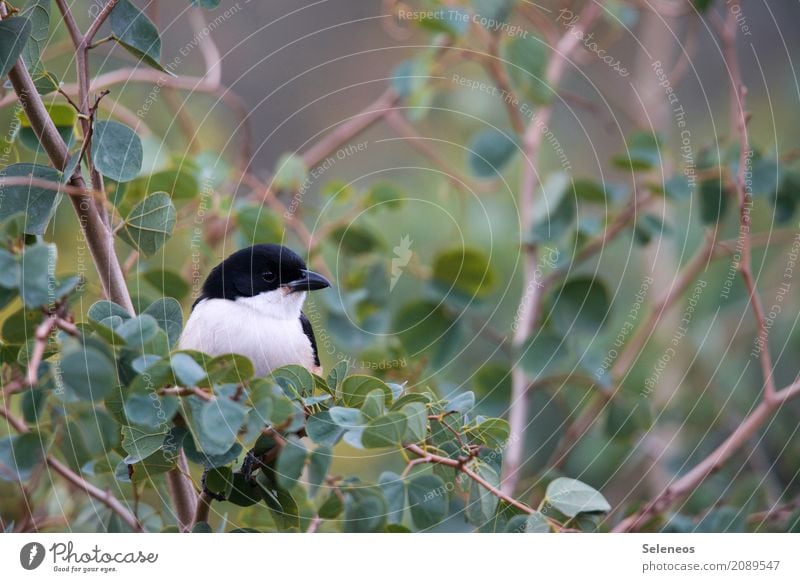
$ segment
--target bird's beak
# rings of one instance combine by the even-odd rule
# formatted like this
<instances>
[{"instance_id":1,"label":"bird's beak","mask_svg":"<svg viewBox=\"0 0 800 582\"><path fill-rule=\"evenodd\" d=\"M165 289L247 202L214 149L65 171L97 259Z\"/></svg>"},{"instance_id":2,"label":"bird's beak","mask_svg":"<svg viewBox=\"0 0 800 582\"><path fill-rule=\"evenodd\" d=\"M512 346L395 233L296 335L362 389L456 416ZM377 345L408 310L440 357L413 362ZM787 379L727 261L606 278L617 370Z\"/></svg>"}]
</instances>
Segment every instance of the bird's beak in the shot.
<instances>
[{"instance_id":1,"label":"bird's beak","mask_svg":"<svg viewBox=\"0 0 800 582\"><path fill-rule=\"evenodd\" d=\"M315 272L307 270L302 270L302 277L290 282L285 286L292 292L312 291L326 288L331 286L330 282L323 276Z\"/></svg>"}]
</instances>

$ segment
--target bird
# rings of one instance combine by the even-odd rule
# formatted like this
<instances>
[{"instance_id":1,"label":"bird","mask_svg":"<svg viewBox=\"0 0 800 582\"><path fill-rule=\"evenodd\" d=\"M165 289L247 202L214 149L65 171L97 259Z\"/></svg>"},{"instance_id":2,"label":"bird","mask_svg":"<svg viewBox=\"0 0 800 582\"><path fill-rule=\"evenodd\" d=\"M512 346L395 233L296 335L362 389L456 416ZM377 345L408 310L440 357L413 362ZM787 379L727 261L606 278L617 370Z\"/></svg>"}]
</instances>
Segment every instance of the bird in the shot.
<instances>
[{"instance_id":1,"label":"bird","mask_svg":"<svg viewBox=\"0 0 800 582\"><path fill-rule=\"evenodd\" d=\"M310 321L303 311L303 306L309 292L330 287L331 283L322 275L308 269L303 259L295 252L284 246L276 244L259 244L234 252L210 271L194 304L178 343L179 349L200 351L211 356L233 353L248 357L253 362L256 377L268 375L277 368L296 363L317 374L322 373L315 335Z\"/></svg>"}]
</instances>

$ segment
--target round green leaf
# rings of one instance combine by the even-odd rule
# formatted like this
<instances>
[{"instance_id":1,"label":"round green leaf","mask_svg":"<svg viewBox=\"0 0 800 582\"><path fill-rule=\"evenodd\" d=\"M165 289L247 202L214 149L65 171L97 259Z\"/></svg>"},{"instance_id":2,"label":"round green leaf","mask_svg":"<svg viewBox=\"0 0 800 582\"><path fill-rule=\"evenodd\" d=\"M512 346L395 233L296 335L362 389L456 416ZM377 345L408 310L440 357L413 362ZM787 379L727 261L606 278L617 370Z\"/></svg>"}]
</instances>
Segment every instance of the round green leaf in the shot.
<instances>
[{"instance_id":1,"label":"round green leaf","mask_svg":"<svg viewBox=\"0 0 800 582\"><path fill-rule=\"evenodd\" d=\"M416 528L420 530L431 528L439 524L447 516L448 502L448 493L444 481L436 475L425 474L415 477L409 481L407 489L409 507L412 520Z\"/></svg>"},{"instance_id":2,"label":"round green leaf","mask_svg":"<svg viewBox=\"0 0 800 582\"><path fill-rule=\"evenodd\" d=\"M161 48L161 41L157 29L150 19L127 0L119 0L111 12L110 19L112 32L118 43L138 59L159 70L166 71L160 64Z\"/></svg>"},{"instance_id":3,"label":"round green leaf","mask_svg":"<svg viewBox=\"0 0 800 582\"><path fill-rule=\"evenodd\" d=\"M14 65L22 52L29 39L31 33L32 27L30 20L26 18L10 18L0 21L0 77L5 77Z\"/></svg>"},{"instance_id":4,"label":"round green leaf","mask_svg":"<svg viewBox=\"0 0 800 582\"><path fill-rule=\"evenodd\" d=\"M501 53L506 65L507 71L513 85L522 96L536 104L546 104L552 97L553 93L546 81L546 72L549 56L549 51L546 44L534 35L530 33L524 36L516 36L503 45Z\"/></svg>"},{"instance_id":5,"label":"round green leaf","mask_svg":"<svg viewBox=\"0 0 800 582\"><path fill-rule=\"evenodd\" d=\"M438 291L446 294L453 293L463 300L478 299L485 298L492 290L495 280L495 275L488 258L481 251L470 248L457 248L444 251L437 255L433 267L433 282Z\"/></svg>"},{"instance_id":6,"label":"round green leaf","mask_svg":"<svg viewBox=\"0 0 800 582\"><path fill-rule=\"evenodd\" d=\"M177 218L177 212L169 197L166 193L160 192L147 197L133 208L125 221L125 225L119 234L124 241L148 257L155 254L165 243L171 235Z\"/></svg>"},{"instance_id":7,"label":"round green leaf","mask_svg":"<svg viewBox=\"0 0 800 582\"><path fill-rule=\"evenodd\" d=\"M0 186L0 197L3 201L0 205L0 219L4 220L19 212L24 213L26 218L24 228L24 232L28 234L43 235L56 207L59 198L57 190L35 186L20 186ZM24 177L28 176L53 182L59 183L62 175L53 168L37 164L21 163L7 166L0 173L1 177Z\"/></svg>"},{"instance_id":8,"label":"round green leaf","mask_svg":"<svg viewBox=\"0 0 800 582\"><path fill-rule=\"evenodd\" d=\"M117 385L117 378L115 366L104 354L92 347L87 347L67 353L62 359L60 367L63 381L78 397L84 400L96 402L102 400L111 393L112 389Z\"/></svg>"},{"instance_id":9,"label":"round green leaf","mask_svg":"<svg viewBox=\"0 0 800 582\"><path fill-rule=\"evenodd\" d=\"M548 486L546 492L546 499L549 504L568 517L572 518L582 513L607 512L611 510L611 506L597 490L577 480L563 477L553 480Z\"/></svg>"},{"instance_id":10,"label":"round green leaf","mask_svg":"<svg viewBox=\"0 0 800 582\"><path fill-rule=\"evenodd\" d=\"M495 178L500 171L507 165L518 149L516 142L507 134L495 129L485 129L477 133L470 141L467 147L468 151L468 164L471 171L477 178Z\"/></svg>"},{"instance_id":11,"label":"round green leaf","mask_svg":"<svg viewBox=\"0 0 800 582\"><path fill-rule=\"evenodd\" d=\"M116 121L106 120L95 122L91 147L92 158L95 166L101 174L118 182L127 182L133 180L141 170L143 158L143 151L141 141L134 131L128 127Z\"/></svg>"},{"instance_id":12,"label":"round green leaf","mask_svg":"<svg viewBox=\"0 0 800 582\"><path fill-rule=\"evenodd\" d=\"M595 334L604 324L611 307L610 295L605 285L602 281L588 277L571 279L553 294L550 316L551 320L558 331L565 336L576 333Z\"/></svg>"},{"instance_id":13,"label":"round green leaf","mask_svg":"<svg viewBox=\"0 0 800 582\"><path fill-rule=\"evenodd\" d=\"M391 412L369 422L362 433L361 442L365 448L376 448L396 446L401 443L406 430L407 422L405 414L395 412Z\"/></svg>"}]
</instances>

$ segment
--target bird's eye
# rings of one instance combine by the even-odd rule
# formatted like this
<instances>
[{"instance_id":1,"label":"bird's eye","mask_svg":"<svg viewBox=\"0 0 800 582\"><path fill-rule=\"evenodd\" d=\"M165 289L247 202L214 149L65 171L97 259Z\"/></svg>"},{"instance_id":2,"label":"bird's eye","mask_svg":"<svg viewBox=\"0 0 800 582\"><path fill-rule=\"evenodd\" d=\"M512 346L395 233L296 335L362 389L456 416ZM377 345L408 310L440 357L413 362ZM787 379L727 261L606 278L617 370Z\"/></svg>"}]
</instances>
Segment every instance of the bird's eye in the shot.
<instances>
[{"instance_id":1,"label":"bird's eye","mask_svg":"<svg viewBox=\"0 0 800 582\"><path fill-rule=\"evenodd\" d=\"M271 271L267 270L262 273L262 277L265 282L271 283L275 281L275 274Z\"/></svg>"}]
</instances>

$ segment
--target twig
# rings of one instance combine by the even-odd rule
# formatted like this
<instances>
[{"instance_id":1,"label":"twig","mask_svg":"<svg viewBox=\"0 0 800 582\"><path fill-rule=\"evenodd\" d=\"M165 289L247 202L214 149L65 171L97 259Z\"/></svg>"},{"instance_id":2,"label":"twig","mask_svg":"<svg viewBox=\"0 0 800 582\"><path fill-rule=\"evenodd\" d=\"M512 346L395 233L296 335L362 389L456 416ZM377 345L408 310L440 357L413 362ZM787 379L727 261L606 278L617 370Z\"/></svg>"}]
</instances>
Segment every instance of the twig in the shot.
<instances>
[{"instance_id":1,"label":"twig","mask_svg":"<svg viewBox=\"0 0 800 582\"><path fill-rule=\"evenodd\" d=\"M664 511L674 503L696 489L707 477L721 469L739 449L755 435L783 404L800 395L800 378L777 393L775 389L763 311L753 278L751 267L750 219L749 214L750 195L746 188L745 169L749 147L747 132L747 117L744 107L745 90L743 85L735 43L737 25L735 13L729 10L727 19L723 21L716 13L712 13L712 21L717 29L723 45L725 60L731 79L731 102L734 125L739 133L740 143L739 170L736 183L740 206L740 232L742 261L739 266L749 292L751 307L757 319L761 348L760 357L764 386L761 402L731 433L723 443L686 473L666 487L641 509L615 526L614 531L635 531L644 525L651 517Z\"/></svg>"},{"instance_id":2,"label":"twig","mask_svg":"<svg viewBox=\"0 0 800 582\"><path fill-rule=\"evenodd\" d=\"M74 486L105 505L113 512L117 514L133 531L142 532L143 528L132 512L109 492L90 483L74 472L68 467L50 455L46 455L44 459L48 466ZM22 435L30 431L22 420L14 416L4 407L0 407L0 416L4 417L15 431Z\"/></svg>"},{"instance_id":3,"label":"twig","mask_svg":"<svg viewBox=\"0 0 800 582\"><path fill-rule=\"evenodd\" d=\"M540 148L543 137L542 127L548 125L553 112L553 104L541 106L537 111L537 117L529 122L522 139L524 154L520 192L520 214L522 233L529 233L535 219L533 214L536 190L539 184L537 169ZM509 417L511 433L517 437L510 443L506 452L502 484L503 493L513 493L519 478L519 471L523 460L525 427L527 422L527 396L529 381L521 366L517 365L512 368L512 390ZM525 248L523 263L523 292L517 311L519 319L511 344L516 348L522 347L530 335L538 319L542 293L536 279L538 251L536 245L530 245ZM586 31L600 14L602 9L602 0L588 2L582 11L577 24L560 38L551 55L546 74L547 83L554 91L559 86L567 61Z\"/></svg>"},{"instance_id":4,"label":"twig","mask_svg":"<svg viewBox=\"0 0 800 582\"><path fill-rule=\"evenodd\" d=\"M211 401L214 397L207 392L197 387L167 387L159 390L159 395L186 396L194 395L206 401Z\"/></svg>"},{"instance_id":5,"label":"twig","mask_svg":"<svg viewBox=\"0 0 800 582\"><path fill-rule=\"evenodd\" d=\"M739 136L739 164L735 183L740 205L740 218L741 260L738 266L747 289L752 310L756 319L758 330L759 357L764 385L764 395L767 400L774 398L776 394L765 313L752 270L752 248L750 236L751 225L750 214L752 207L752 196L747 186L747 173L748 157L751 155L747 128L748 116L745 109L746 89L743 83L735 42L738 23L733 10L728 10L728 19L723 22L716 12L712 12L711 20L718 31L724 50L724 59L729 70L731 83L730 102L734 125Z\"/></svg>"},{"instance_id":6,"label":"twig","mask_svg":"<svg viewBox=\"0 0 800 582\"><path fill-rule=\"evenodd\" d=\"M707 477L716 472L747 442L754 436L782 405L800 395L800 379L779 391L772 399L763 398L761 402L723 442L711 453L681 477L673 482L648 503L639 511L623 520L612 529L616 532L635 531L644 525L651 517L664 511L676 501L694 491Z\"/></svg>"},{"instance_id":7,"label":"twig","mask_svg":"<svg viewBox=\"0 0 800 582\"><path fill-rule=\"evenodd\" d=\"M204 522L208 522L209 518L210 510L213 499L209 492L203 491L198 497L192 528L193 528L199 523Z\"/></svg>"},{"instance_id":8,"label":"twig","mask_svg":"<svg viewBox=\"0 0 800 582\"><path fill-rule=\"evenodd\" d=\"M418 459L412 460L409 464L416 462L438 464L451 467L463 473L483 487L493 495L507 503L528 514L535 513L534 509L508 495L488 482L469 467L463 459L453 459L429 453L416 444L406 444L405 449L414 454L417 455Z\"/></svg>"},{"instance_id":9,"label":"twig","mask_svg":"<svg viewBox=\"0 0 800 582\"><path fill-rule=\"evenodd\" d=\"M118 260L114 251L114 240L92 197L87 195L70 196L99 275L104 291L109 298L133 313L133 307ZM23 62L20 58L9 73L9 78L37 138L56 169L63 171L67 166L69 159L67 147L57 130L44 105ZM78 167L70 180L70 184L80 190L88 190ZM0 2L0 15L7 16L5 2Z\"/></svg>"},{"instance_id":10,"label":"twig","mask_svg":"<svg viewBox=\"0 0 800 582\"><path fill-rule=\"evenodd\" d=\"M35 341L33 350L28 364L26 380L27 385L31 387L35 386L38 382L38 370L43 358L50 337L56 326L58 316L54 313L47 315L45 319L37 327L35 331Z\"/></svg>"},{"instance_id":11,"label":"twig","mask_svg":"<svg viewBox=\"0 0 800 582\"><path fill-rule=\"evenodd\" d=\"M388 89L370 105L361 112L349 118L330 133L318 141L301 155L306 166L311 168L316 166L327 158L330 154L381 119L389 113L399 101L399 97L393 89Z\"/></svg>"}]
</instances>

